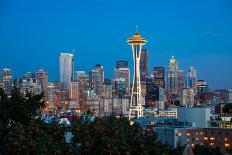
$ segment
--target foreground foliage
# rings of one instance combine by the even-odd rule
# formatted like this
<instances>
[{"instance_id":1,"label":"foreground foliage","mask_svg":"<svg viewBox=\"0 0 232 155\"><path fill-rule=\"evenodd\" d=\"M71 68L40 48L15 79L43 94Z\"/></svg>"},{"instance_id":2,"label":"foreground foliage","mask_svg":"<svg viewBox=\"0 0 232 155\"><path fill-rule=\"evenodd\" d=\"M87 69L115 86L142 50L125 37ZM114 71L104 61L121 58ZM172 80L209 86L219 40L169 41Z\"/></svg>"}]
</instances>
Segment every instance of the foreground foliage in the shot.
<instances>
[{"instance_id":1,"label":"foreground foliage","mask_svg":"<svg viewBox=\"0 0 232 155\"><path fill-rule=\"evenodd\" d=\"M213 148L207 146L201 145L196 145L194 149L193 148L194 155L222 155L222 153L219 147Z\"/></svg>"}]
</instances>

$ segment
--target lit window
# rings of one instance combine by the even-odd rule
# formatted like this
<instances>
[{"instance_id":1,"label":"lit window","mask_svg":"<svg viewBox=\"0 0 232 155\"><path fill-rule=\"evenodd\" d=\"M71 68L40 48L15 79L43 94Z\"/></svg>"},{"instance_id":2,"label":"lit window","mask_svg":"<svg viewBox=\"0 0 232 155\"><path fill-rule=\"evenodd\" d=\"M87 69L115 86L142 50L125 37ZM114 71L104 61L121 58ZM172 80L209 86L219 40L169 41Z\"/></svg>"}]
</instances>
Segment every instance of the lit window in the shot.
<instances>
[{"instance_id":1,"label":"lit window","mask_svg":"<svg viewBox=\"0 0 232 155\"><path fill-rule=\"evenodd\" d=\"M187 136L190 136L190 133L187 133Z\"/></svg>"},{"instance_id":2,"label":"lit window","mask_svg":"<svg viewBox=\"0 0 232 155\"><path fill-rule=\"evenodd\" d=\"M194 144L192 144L192 147L194 147Z\"/></svg>"},{"instance_id":3,"label":"lit window","mask_svg":"<svg viewBox=\"0 0 232 155\"><path fill-rule=\"evenodd\" d=\"M226 138L223 140L228 141L229 141L229 138Z\"/></svg>"},{"instance_id":4,"label":"lit window","mask_svg":"<svg viewBox=\"0 0 232 155\"><path fill-rule=\"evenodd\" d=\"M229 143L225 143L224 147L225 146L226 147L230 147L230 144Z\"/></svg>"},{"instance_id":5,"label":"lit window","mask_svg":"<svg viewBox=\"0 0 232 155\"><path fill-rule=\"evenodd\" d=\"M198 135L198 132L196 132L196 135Z\"/></svg>"},{"instance_id":6,"label":"lit window","mask_svg":"<svg viewBox=\"0 0 232 155\"><path fill-rule=\"evenodd\" d=\"M211 146L215 144L214 143L210 143Z\"/></svg>"},{"instance_id":7,"label":"lit window","mask_svg":"<svg viewBox=\"0 0 232 155\"><path fill-rule=\"evenodd\" d=\"M135 123L132 121L130 121L130 125L133 125Z\"/></svg>"},{"instance_id":8,"label":"lit window","mask_svg":"<svg viewBox=\"0 0 232 155\"><path fill-rule=\"evenodd\" d=\"M199 140L198 136L196 139L197 140Z\"/></svg>"},{"instance_id":9,"label":"lit window","mask_svg":"<svg viewBox=\"0 0 232 155\"><path fill-rule=\"evenodd\" d=\"M214 137L210 137L210 140L214 140Z\"/></svg>"},{"instance_id":10,"label":"lit window","mask_svg":"<svg viewBox=\"0 0 232 155\"><path fill-rule=\"evenodd\" d=\"M204 137L204 140L208 140L208 137Z\"/></svg>"},{"instance_id":11,"label":"lit window","mask_svg":"<svg viewBox=\"0 0 232 155\"><path fill-rule=\"evenodd\" d=\"M178 132L178 136L181 136L183 134L179 133Z\"/></svg>"},{"instance_id":12,"label":"lit window","mask_svg":"<svg viewBox=\"0 0 232 155\"><path fill-rule=\"evenodd\" d=\"M200 135L203 135L203 132L200 132Z\"/></svg>"}]
</instances>

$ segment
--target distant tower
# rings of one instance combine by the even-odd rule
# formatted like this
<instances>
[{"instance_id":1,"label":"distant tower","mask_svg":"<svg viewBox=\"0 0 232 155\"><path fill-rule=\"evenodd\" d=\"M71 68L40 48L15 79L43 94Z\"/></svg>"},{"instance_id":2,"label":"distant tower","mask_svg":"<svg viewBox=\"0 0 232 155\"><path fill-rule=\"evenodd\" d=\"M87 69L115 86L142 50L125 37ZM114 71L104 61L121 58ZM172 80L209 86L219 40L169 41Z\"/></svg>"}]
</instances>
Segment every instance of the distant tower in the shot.
<instances>
[{"instance_id":1,"label":"distant tower","mask_svg":"<svg viewBox=\"0 0 232 155\"><path fill-rule=\"evenodd\" d=\"M5 93L8 93L6 94L10 95L12 88L12 74L11 69L8 69L6 68L2 70L2 80L3 86Z\"/></svg>"},{"instance_id":2,"label":"distant tower","mask_svg":"<svg viewBox=\"0 0 232 155\"><path fill-rule=\"evenodd\" d=\"M140 59L142 47L142 45L146 44L147 40L141 36L136 32L132 37L127 40L128 44L131 45L132 49L133 56L134 62L134 73L132 89L130 104L129 111L129 119L133 118L131 117L136 117L138 118L142 116L143 116L142 101L141 92L140 73Z\"/></svg>"},{"instance_id":3,"label":"distant tower","mask_svg":"<svg viewBox=\"0 0 232 155\"><path fill-rule=\"evenodd\" d=\"M194 92L195 94L197 90L197 88L196 90L197 76L196 71L193 67L189 67L189 68L186 81L186 87L189 88L193 88Z\"/></svg>"},{"instance_id":4,"label":"distant tower","mask_svg":"<svg viewBox=\"0 0 232 155\"><path fill-rule=\"evenodd\" d=\"M37 84L41 86L42 91L44 92L45 100L46 102L48 99L48 72L47 72L42 69L41 69L37 71L36 74L36 78Z\"/></svg>"},{"instance_id":5,"label":"distant tower","mask_svg":"<svg viewBox=\"0 0 232 155\"><path fill-rule=\"evenodd\" d=\"M124 82L125 84L125 94L123 95L129 95L130 93L130 70L128 66L128 61L126 61L120 60L122 61L118 61L116 62L115 75L115 86L120 83L120 86L123 78L124 80L123 84ZM119 88L121 89L121 87L116 87ZM118 91L116 88L116 92Z\"/></svg>"},{"instance_id":6,"label":"distant tower","mask_svg":"<svg viewBox=\"0 0 232 155\"><path fill-rule=\"evenodd\" d=\"M141 87L141 91L143 98L146 94L146 80L148 77L148 51L147 49L143 49L141 50L140 59L140 77Z\"/></svg>"},{"instance_id":7,"label":"distant tower","mask_svg":"<svg viewBox=\"0 0 232 155\"><path fill-rule=\"evenodd\" d=\"M178 93L178 64L175 58L173 57L175 56L172 56L168 63L168 72L167 87L168 95L170 96L179 94Z\"/></svg>"},{"instance_id":8,"label":"distant tower","mask_svg":"<svg viewBox=\"0 0 232 155\"><path fill-rule=\"evenodd\" d=\"M95 94L96 92L96 95L101 95L102 91L102 87L104 82L104 69L103 65L98 64L96 65L95 65L93 70L90 73L90 77L89 75L90 81L90 85L92 91L93 89Z\"/></svg>"},{"instance_id":9,"label":"distant tower","mask_svg":"<svg viewBox=\"0 0 232 155\"><path fill-rule=\"evenodd\" d=\"M63 85L63 89L65 90L69 90L71 87L71 82L73 78L73 54L67 53L61 53L60 56L60 81Z\"/></svg>"},{"instance_id":10,"label":"distant tower","mask_svg":"<svg viewBox=\"0 0 232 155\"><path fill-rule=\"evenodd\" d=\"M161 87L164 89L165 87L165 71L164 67L154 67L154 76L153 80L156 86Z\"/></svg>"}]
</instances>

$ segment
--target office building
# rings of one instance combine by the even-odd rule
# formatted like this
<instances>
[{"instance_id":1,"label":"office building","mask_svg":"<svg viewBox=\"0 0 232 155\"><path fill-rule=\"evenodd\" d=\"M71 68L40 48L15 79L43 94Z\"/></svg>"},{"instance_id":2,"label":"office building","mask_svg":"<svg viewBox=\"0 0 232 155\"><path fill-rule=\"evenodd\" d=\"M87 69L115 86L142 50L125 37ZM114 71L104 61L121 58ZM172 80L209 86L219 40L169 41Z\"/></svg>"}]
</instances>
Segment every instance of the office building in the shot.
<instances>
[{"instance_id":1,"label":"office building","mask_svg":"<svg viewBox=\"0 0 232 155\"><path fill-rule=\"evenodd\" d=\"M186 87L188 88L192 88L193 89L195 94L197 93L197 87L196 89L197 79L197 74L196 70L192 67L189 67L189 68L186 80Z\"/></svg>"},{"instance_id":2,"label":"office building","mask_svg":"<svg viewBox=\"0 0 232 155\"><path fill-rule=\"evenodd\" d=\"M116 62L115 75L115 81L119 81L119 79L124 79L125 81L125 83L126 87L125 85L126 90L125 95L129 95L130 93L130 70L128 66L128 62L126 61L124 61L120 60L122 61L118 61Z\"/></svg>"},{"instance_id":3,"label":"office building","mask_svg":"<svg viewBox=\"0 0 232 155\"><path fill-rule=\"evenodd\" d=\"M37 84L41 86L41 88L44 93L45 101L47 101L48 97L48 72L47 72L42 69L41 69L37 71L36 74L36 80Z\"/></svg>"},{"instance_id":4,"label":"office building","mask_svg":"<svg viewBox=\"0 0 232 155\"><path fill-rule=\"evenodd\" d=\"M168 98L170 99L173 95L177 95L178 93L178 64L175 58L173 57L175 56L172 56L168 63L168 71L167 86Z\"/></svg>"},{"instance_id":5,"label":"office building","mask_svg":"<svg viewBox=\"0 0 232 155\"><path fill-rule=\"evenodd\" d=\"M154 67L153 78L153 80L156 86L161 87L164 89L165 89L165 71L164 67Z\"/></svg>"},{"instance_id":6,"label":"office building","mask_svg":"<svg viewBox=\"0 0 232 155\"><path fill-rule=\"evenodd\" d=\"M71 86L71 82L73 78L73 59L74 61L73 56L74 58L73 54L67 53L61 53L59 58L60 60L60 81L62 84L62 89L65 90L69 90Z\"/></svg>"},{"instance_id":7,"label":"office building","mask_svg":"<svg viewBox=\"0 0 232 155\"><path fill-rule=\"evenodd\" d=\"M204 107L178 107L177 110L177 118L179 122L183 122L184 123L189 122L193 123L193 127L206 128L207 128L209 124L208 123L210 120L210 116L211 116L210 112L210 108Z\"/></svg>"},{"instance_id":8,"label":"office building","mask_svg":"<svg viewBox=\"0 0 232 155\"><path fill-rule=\"evenodd\" d=\"M13 83L12 78L12 73L11 69L4 68L2 71L2 80L4 92L8 95L10 95L12 88L12 81Z\"/></svg>"},{"instance_id":9,"label":"office building","mask_svg":"<svg viewBox=\"0 0 232 155\"><path fill-rule=\"evenodd\" d=\"M90 87L92 91L95 91L93 92L97 95L102 95L102 88L104 80L104 69L102 65L98 64L96 65L95 65L93 70L91 71L89 76L90 82Z\"/></svg>"}]
</instances>

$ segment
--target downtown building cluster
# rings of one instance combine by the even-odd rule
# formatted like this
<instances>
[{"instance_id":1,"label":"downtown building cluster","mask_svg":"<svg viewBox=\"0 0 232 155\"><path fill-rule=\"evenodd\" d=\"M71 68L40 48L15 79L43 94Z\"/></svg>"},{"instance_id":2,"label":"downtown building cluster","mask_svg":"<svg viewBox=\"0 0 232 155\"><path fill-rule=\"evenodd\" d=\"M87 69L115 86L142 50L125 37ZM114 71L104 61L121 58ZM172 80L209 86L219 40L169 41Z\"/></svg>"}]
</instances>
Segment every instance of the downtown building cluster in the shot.
<instances>
[{"instance_id":1,"label":"downtown building cluster","mask_svg":"<svg viewBox=\"0 0 232 155\"><path fill-rule=\"evenodd\" d=\"M232 93L231 89L225 89L211 90L206 81L197 79L197 72L194 67L190 67L185 75L183 68L179 68L179 63L173 55L168 61L167 66L155 66L150 74L148 68L148 58L149 56L148 49L143 48L141 51L139 63L139 80L141 92L141 101L143 113L141 118L132 119L131 123L138 121L144 128L151 128L158 134L157 139L162 143L171 145L173 147L177 147L178 141L185 146L185 154L192 154L192 150L196 144L214 147L218 146L225 152L232 147L232 116L223 112L223 106L232 103ZM128 117L134 94L131 82L131 72L127 60L120 60L116 61L114 71L114 77L111 79L105 77L103 64L96 64L89 72L83 71L75 70L74 61L74 54L71 52L62 52L59 57L59 63L60 81L48 81L48 72L42 69L35 72L27 72L21 77L13 78L11 69L2 69L0 85L9 96L13 86L19 87L22 93L26 95L27 93L38 94L44 93L44 99L46 106L44 110L44 116L61 117L72 115L79 116L88 110L92 111L93 115L97 117L101 117L113 115ZM133 36L137 37L138 33Z\"/></svg>"}]
</instances>

